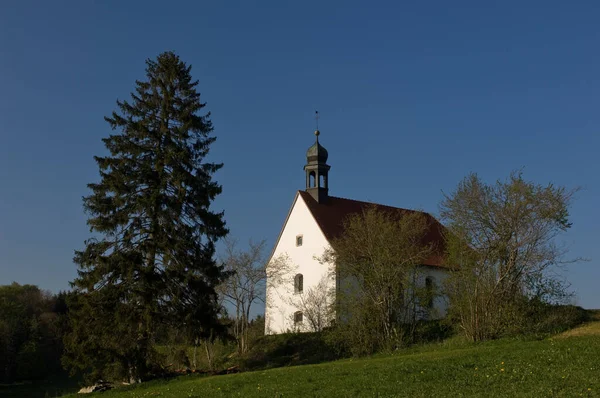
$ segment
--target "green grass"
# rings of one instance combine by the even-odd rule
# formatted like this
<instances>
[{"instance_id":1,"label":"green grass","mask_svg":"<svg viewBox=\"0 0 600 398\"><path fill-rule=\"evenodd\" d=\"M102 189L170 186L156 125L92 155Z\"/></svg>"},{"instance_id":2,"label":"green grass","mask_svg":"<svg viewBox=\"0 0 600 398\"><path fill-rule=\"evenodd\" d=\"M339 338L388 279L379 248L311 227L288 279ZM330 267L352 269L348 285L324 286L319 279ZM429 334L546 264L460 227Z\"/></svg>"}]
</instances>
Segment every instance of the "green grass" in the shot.
<instances>
[{"instance_id":1,"label":"green grass","mask_svg":"<svg viewBox=\"0 0 600 398\"><path fill-rule=\"evenodd\" d=\"M547 397L600 396L600 334L584 333L578 335L534 341L503 340L478 344L460 343L455 339L445 343L418 347L391 355L380 355L364 359L344 360L314 365L296 366L230 375L209 377L187 376L167 381L156 381L103 393L101 397L334 397L450 397L473 396L524 397Z\"/></svg>"}]
</instances>

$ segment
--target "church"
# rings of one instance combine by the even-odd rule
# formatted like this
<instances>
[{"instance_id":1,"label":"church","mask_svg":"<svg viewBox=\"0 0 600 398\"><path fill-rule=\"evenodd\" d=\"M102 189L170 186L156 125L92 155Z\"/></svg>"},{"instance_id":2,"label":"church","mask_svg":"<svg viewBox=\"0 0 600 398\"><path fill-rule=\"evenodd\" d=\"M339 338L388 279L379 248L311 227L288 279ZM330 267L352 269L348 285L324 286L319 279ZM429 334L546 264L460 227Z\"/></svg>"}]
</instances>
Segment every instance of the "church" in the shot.
<instances>
[{"instance_id":1,"label":"church","mask_svg":"<svg viewBox=\"0 0 600 398\"><path fill-rule=\"evenodd\" d=\"M319 142L320 131L315 130L316 141L306 152L305 179L305 189L297 191L269 260L269 266L278 259L285 258L287 263L292 265L286 278L276 278L268 273L267 280L265 319L265 334L284 333L288 331L313 331L306 318L306 308L301 305L306 299L322 301L334 300L335 294L321 297L306 297L307 292L314 292L316 287L334 292L337 287L333 264L323 264L320 258L330 246L330 242L344 233L344 222L348 217L361 212L369 206L374 206L378 209L397 213L399 217L411 210L331 196L329 192L329 177L328 152ZM424 286L439 286L447 274L448 270L444 263L441 249L425 259L419 269ZM431 215L424 213L430 224L425 240L437 247L443 247L443 235L444 227ZM436 317L444 317L446 312L446 303L444 297L436 296L430 304ZM330 303L312 303L325 306Z\"/></svg>"}]
</instances>

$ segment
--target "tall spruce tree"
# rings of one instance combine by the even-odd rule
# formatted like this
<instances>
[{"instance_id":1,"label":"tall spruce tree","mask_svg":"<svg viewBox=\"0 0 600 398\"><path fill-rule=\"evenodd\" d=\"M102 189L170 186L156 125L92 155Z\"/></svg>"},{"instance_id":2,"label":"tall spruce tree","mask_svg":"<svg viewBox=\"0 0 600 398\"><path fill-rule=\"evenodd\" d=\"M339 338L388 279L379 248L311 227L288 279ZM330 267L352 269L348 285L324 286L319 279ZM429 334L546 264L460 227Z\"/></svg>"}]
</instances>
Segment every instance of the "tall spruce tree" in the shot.
<instances>
[{"instance_id":1,"label":"tall spruce tree","mask_svg":"<svg viewBox=\"0 0 600 398\"><path fill-rule=\"evenodd\" d=\"M191 68L172 52L164 52L154 60L146 60L146 81L138 81L130 102L117 100L118 110L105 119L117 133L102 140L111 155L94 157L100 169L101 181L87 185L93 193L83 199L90 229L98 236L86 241L84 250L75 252L74 260L78 267L78 277L71 283L79 293L71 302L71 332L65 340L67 348L64 363L71 368L84 370L95 378L125 377L131 380L142 380L151 370L156 354L153 349L153 328L164 323L182 327L194 326L196 335L214 335L218 312L215 289L227 274L214 260L215 242L227 234L222 212L210 211L210 204L223 188L211 178L223 165L205 161L210 146L215 140L209 113L199 114L205 106L190 73Z\"/></svg>"}]
</instances>

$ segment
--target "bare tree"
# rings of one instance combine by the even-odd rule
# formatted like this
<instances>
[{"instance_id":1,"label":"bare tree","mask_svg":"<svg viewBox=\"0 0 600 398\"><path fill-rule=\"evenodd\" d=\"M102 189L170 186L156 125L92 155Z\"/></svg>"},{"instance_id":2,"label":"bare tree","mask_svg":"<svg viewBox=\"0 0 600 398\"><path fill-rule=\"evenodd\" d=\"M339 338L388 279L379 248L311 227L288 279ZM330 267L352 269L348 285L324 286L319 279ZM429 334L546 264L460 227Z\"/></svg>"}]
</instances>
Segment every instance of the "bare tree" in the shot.
<instances>
[{"instance_id":1,"label":"bare tree","mask_svg":"<svg viewBox=\"0 0 600 398\"><path fill-rule=\"evenodd\" d=\"M545 300L563 298L567 295L564 287L552 274L556 267L565 263L564 256L568 251L556 243L557 236L571 227L568 209L577 190L569 190L549 184L545 186L525 181L521 172L513 172L507 180L488 185L475 174L470 175L460 182L455 192L445 196L441 206L441 213L451 232L447 237L448 261L457 268L447 280L446 290L450 300L450 311L460 322L461 328L470 339L477 341L496 337L513 324L523 321L524 307L523 302L533 297Z\"/></svg>"},{"instance_id":2,"label":"bare tree","mask_svg":"<svg viewBox=\"0 0 600 398\"><path fill-rule=\"evenodd\" d=\"M265 240L257 243L250 241L247 250L243 251L237 249L237 243L234 239L225 238L225 254L223 260L224 268L232 275L217 289L223 298L233 309L233 333L238 345L238 352L245 353L248 349L248 328L252 306L259 302L264 302L265 298L266 268L264 254Z\"/></svg>"},{"instance_id":3,"label":"bare tree","mask_svg":"<svg viewBox=\"0 0 600 398\"><path fill-rule=\"evenodd\" d=\"M333 309L335 297L335 277L331 272L327 272L319 281L315 286L310 287L304 291L296 294L292 294L288 296L288 304L290 305L302 314L302 324L297 331L321 332L325 327L329 326L334 318L334 313ZM292 314L291 321L296 324L296 321Z\"/></svg>"},{"instance_id":4,"label":"bare tree","mask_svg":"<svg viewBox=\"0 0 600 398\"><path fill-rule=\"evenodd\" d=\"M266 291L275 291L269 288L285 285L293 270L294 266L287 256L278 256L267 263L264 253L265 241L256 242L250 241L247 250L238 250L236 240L226 238L224 255L222 260L226 271L231 275L224 283L219 286L218 291L224 301L233 311L233 333L238 345L238 353L245 353L249 348L249 334L250 314L253 307L257 304L266 302Z\"/></svg>"}]
</instances>

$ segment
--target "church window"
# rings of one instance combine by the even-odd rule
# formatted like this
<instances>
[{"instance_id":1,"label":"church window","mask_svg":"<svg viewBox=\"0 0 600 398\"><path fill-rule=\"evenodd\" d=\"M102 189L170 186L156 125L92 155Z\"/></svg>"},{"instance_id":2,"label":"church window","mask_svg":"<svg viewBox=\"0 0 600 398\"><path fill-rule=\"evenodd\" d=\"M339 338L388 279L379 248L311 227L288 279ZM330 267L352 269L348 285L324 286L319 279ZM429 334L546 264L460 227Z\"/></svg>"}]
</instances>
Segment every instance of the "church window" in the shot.
<instances>
[{"instance_id":1,"label":"church window","mask_svg":"<svg viewBox=\"0 0 600 398\"><path fill-rule=\"evenodd\" d=\"M296 246L302 246L303 242L303 235L297 235L296 238Z\"/></svg>"},{"instance_id":2,"label":"church window","mask_svg":"<svg viewBox=\"0 0 600 398\"><path fill-rule=\"evenodd\" d=\"M294 293L298 294L303 292L303 275L301 274L297 274L294 279Z\"/></svg>"},{"instance_id":3,"label":"church window","mask_svg":"<svg viewBox=\"0 0 600 398\"><path fill-rule=\"evenodd\" d=\"M434 305L434 281L432 277L428 277L425 279L426 297L426 307L431 309Z\"/></svg>"},{"instance_id":4,"label":"church window","mask_svg":"<svg viewBox=\"0 0 600 398\"><path fill-rule=\"evenodd\" d=\"M303 322L303 313L300 311L298 311L294 313L294 322L295 324L299 324Z\"/></svg>"}]
</instances>

